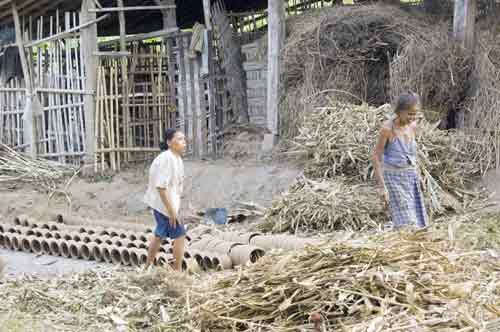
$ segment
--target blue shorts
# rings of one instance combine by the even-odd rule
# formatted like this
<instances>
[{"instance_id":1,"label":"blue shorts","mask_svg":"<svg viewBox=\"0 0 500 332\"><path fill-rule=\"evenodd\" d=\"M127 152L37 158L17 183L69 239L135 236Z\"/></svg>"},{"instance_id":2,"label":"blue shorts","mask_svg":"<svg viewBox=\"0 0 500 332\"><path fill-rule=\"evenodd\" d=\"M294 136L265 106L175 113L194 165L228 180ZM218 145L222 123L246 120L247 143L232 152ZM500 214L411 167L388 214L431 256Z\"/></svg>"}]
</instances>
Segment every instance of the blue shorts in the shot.
<instances>
[{"instance_id":1,"label":"blue shorts","mask_svg":"<svg viewBox=\"0 0 500 332\"><path fill-rule=\"evenodd\" d=\"M156 221L156 227L154 232L155 236L161 239L167 238L176 239L186 235L186 231L184 225L177 222L175 229L170 225L170 221L168 217L157 211L153 209L153 214Z\"/></svg>"}]
</instances>

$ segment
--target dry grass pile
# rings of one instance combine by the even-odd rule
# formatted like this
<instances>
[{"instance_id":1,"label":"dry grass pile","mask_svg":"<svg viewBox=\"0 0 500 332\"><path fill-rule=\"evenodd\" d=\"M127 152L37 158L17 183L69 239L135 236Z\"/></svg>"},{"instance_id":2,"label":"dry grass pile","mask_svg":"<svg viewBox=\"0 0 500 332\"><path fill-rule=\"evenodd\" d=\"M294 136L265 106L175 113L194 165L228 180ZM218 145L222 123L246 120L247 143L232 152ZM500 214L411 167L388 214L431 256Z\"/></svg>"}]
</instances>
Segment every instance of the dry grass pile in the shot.
<instances>
[{"instance_id":1,"label":"dry grass pile","mask_svg":"<svg viewBox=\"0 0 500 332\"><path fill-rule=\"evenodd\" d=\"M362 184L352 186L340 181L330 181L326 180L316 181L305 178L301 178L285 193L277 200L267 212L266 221L259 226L261 231L268 231L281 232L313 229L318 230L360 230L378 227L387 217L380 200L374 187Z\"/></svg>"},{"instance_id":2,"label":"dry grass pile","mask_svg":"<svg viewBox=\"0 0 500 332\"><path fill-rule=\"evenodd\" d=\"M37 279L32 277L18 280L7 280L0 282L0 317L31 317L52 327L46 330L69 331L86 331L90 332L109 331L188 331L191 324L183 315L189 308L185 307L187 290L191 287L192 279L169 270L159 269L150 274L138 274L120 270L92 271L63 278L48 280Z\"/></svg>"},{"instance_id":3,"label":"dry grass pile","mask_svg":"<svg viewBox=\"0 0 500 332\"><path fill-rule=\"evenodd\" d=\"M198 316L202 331L249 331L272 332L315 331L311 318L317 320L322 331L368 332L391 331L497 331L500 327L500 267L498 260L486 253L478 252L459 253L450 251L448 241L432 239L425 233L392 234L376 245L351 246L338 244L320 248L311 247L303 251L289 253L284 256L269 256L246 269L223 278L207 296Z\"/></svg>"},{"instance_id":4,"label":"dry grass pile","mask_svg":"<svg viewBox=\"0 0 500 332\"><path fill-rule=\"evenodd\" d=\"M304 99L308 96L326 90L345 101L358 103L362 101L372 104L384 104L390 99L389 61L396 53L411 40L427 41L435 31L444 29L429 22L429 17L407 12L395 6L369 5L352 7L348 6L323 9L290 19L287 23L288 35L282 54L283 61L282 82L282 94L284 98L281 102L280 110L282 135L289 138L294 136L302 114L310 109L308 103Z\"/></svg>"}]
</instances>

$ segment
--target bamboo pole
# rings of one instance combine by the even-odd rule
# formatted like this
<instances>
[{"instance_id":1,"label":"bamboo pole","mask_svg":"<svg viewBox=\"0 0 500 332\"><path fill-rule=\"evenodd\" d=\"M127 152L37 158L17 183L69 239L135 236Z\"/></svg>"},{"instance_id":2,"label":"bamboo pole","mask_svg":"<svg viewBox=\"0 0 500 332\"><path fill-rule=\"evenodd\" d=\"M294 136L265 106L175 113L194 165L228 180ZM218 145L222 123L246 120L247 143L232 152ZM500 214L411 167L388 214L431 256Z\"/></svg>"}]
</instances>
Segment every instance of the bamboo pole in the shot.
<instances>
[{"instance_id":1,"label":"bamboo pole","mask_svg":"<svg viewBox=\"0 0 500 332\"><path fill-rule=\"evenodd\" d=\"M16 4L12 3L11 5L12 13L14 20L16 42L19 52L25 85L27 90L28 98L32 98L32 78L28 68L28 63L24 49L24 44L21 25L19 15ZM35 140L36 134L34 128L34 116L30 109L27 115L23 117L24 125L25 142L30 144L29 147L29 153L32 157L36 157L36 153Z\"/></svg>"},{"instance_id":2,"label":"bamboo pole","mask_svg":"<svg viewBox=\"0 0 500 332\"><path fill-rule=\"evenodd\" d=\"M175 9L176 7L175 5L171 5L151 6L132 6L124 7L118 0L118 7L108 7L90 10L90 12L100 13L103 12L117 12L122 13L126 11L144 11L153 10L151 11L170 9Z\"/></svg>"},{"instance_id":3,"label":"bamboo pole","mask_svg":"<svg viewBox=\"0 0 500 332\"><path fill-rule=\"evenodd\" d=\"M24 46L25 48L32 47L38 45L47 43L56 40L65 38L69 36L75 32L81 30L95 24L111 16L108 14L95 19L91 20L79 26L69 29L65 31L57 31L59 32L48 37L35 41L29 43Z\"/></svg>"},{"instance_id":4,"label":"bamboo pole","mask_svg":"<svg viewBox=\"0 0 500 332\"><path fill-rule=\"evenodd\" d=\"M109 125L111 134L110 135L110 148L115 148L115 140L114 138L115 134L114 129L115 131L114 123L115 125L114 114L114 99L110 99L109 102L109 113L110 113L109 117L110 121ZM109 95L113 96L113 89L114 77L116 69L115 70L114 65L111 69L110 80L109 78L110 86ZM113 171L117 171L116 160L116 154L114 150L112 153L111 151L111 162Z\"/></svg>"}]
</instances>

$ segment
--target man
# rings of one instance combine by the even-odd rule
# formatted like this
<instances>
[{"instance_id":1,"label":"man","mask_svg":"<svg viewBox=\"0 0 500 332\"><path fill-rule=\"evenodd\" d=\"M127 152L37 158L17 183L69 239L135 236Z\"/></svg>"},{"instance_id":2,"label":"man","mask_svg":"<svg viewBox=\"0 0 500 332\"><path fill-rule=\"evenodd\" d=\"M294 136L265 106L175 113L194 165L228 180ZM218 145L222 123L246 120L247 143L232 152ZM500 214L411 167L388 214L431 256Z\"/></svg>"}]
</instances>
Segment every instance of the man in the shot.
<instances>
[{"instance_id":1,"label":"man","mask_svg":"<svg viewBox=\"0 0 500 332\"><path fill-rule=\"evenodd\" d=\"M182 263L184 254L185 238L186 231L184 226L178 219L178 214L180 207L183 185L184 169L182 157L186 149L185 137L183 133L174 129L167 129L165 133L165 142L162 147L163 152L156 157L151 166L149 174L149 182L144 201L149 207L153 209L153 213L156 223L156 227L153 238L151 239L148 251L148 257L145 269L148 269L154 262L162 242L167 237L173 240L174 269L178 271L182 271Z\"/></svg>"}]
</instances>

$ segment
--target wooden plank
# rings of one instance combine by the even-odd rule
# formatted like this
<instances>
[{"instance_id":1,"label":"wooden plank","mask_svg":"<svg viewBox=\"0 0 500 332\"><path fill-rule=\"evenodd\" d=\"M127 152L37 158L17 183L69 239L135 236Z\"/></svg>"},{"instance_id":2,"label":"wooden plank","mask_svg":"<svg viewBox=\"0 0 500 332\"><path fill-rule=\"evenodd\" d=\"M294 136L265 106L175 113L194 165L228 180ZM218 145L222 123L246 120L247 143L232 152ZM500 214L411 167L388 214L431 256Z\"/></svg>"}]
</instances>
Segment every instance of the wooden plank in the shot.
<instances>
[{"instance_id":1,"label":"wooden plank","mask_svg":"<svg viewBox=\"0 0 500 332\"><path fill-rule=\"evenodd\" d=\"M66 38L77 31L87 28L111 16L109 15L105 15L95 19L93 19L78 26L67 30L48 37L38 40L29 43L24 46L27 48L32 47L41 44L49 42L54 40Z\"/></svg>"},{"instance_id":2,"label":"wooden plank","mask_svg":"<svg viewBox=\"0 0 500 332\"><path fill-rule=\"evenodd\" d=\"M118 5L118 7L106 7L89 10L89 12L95 13L110 12L120 12L122 13L126 11L146 11L151 10L155 11L158 10L162 10L175 9L176 7L175 5L171 5L149 6L130 6L126 7Z\"/></svg>"}]
</instances>

